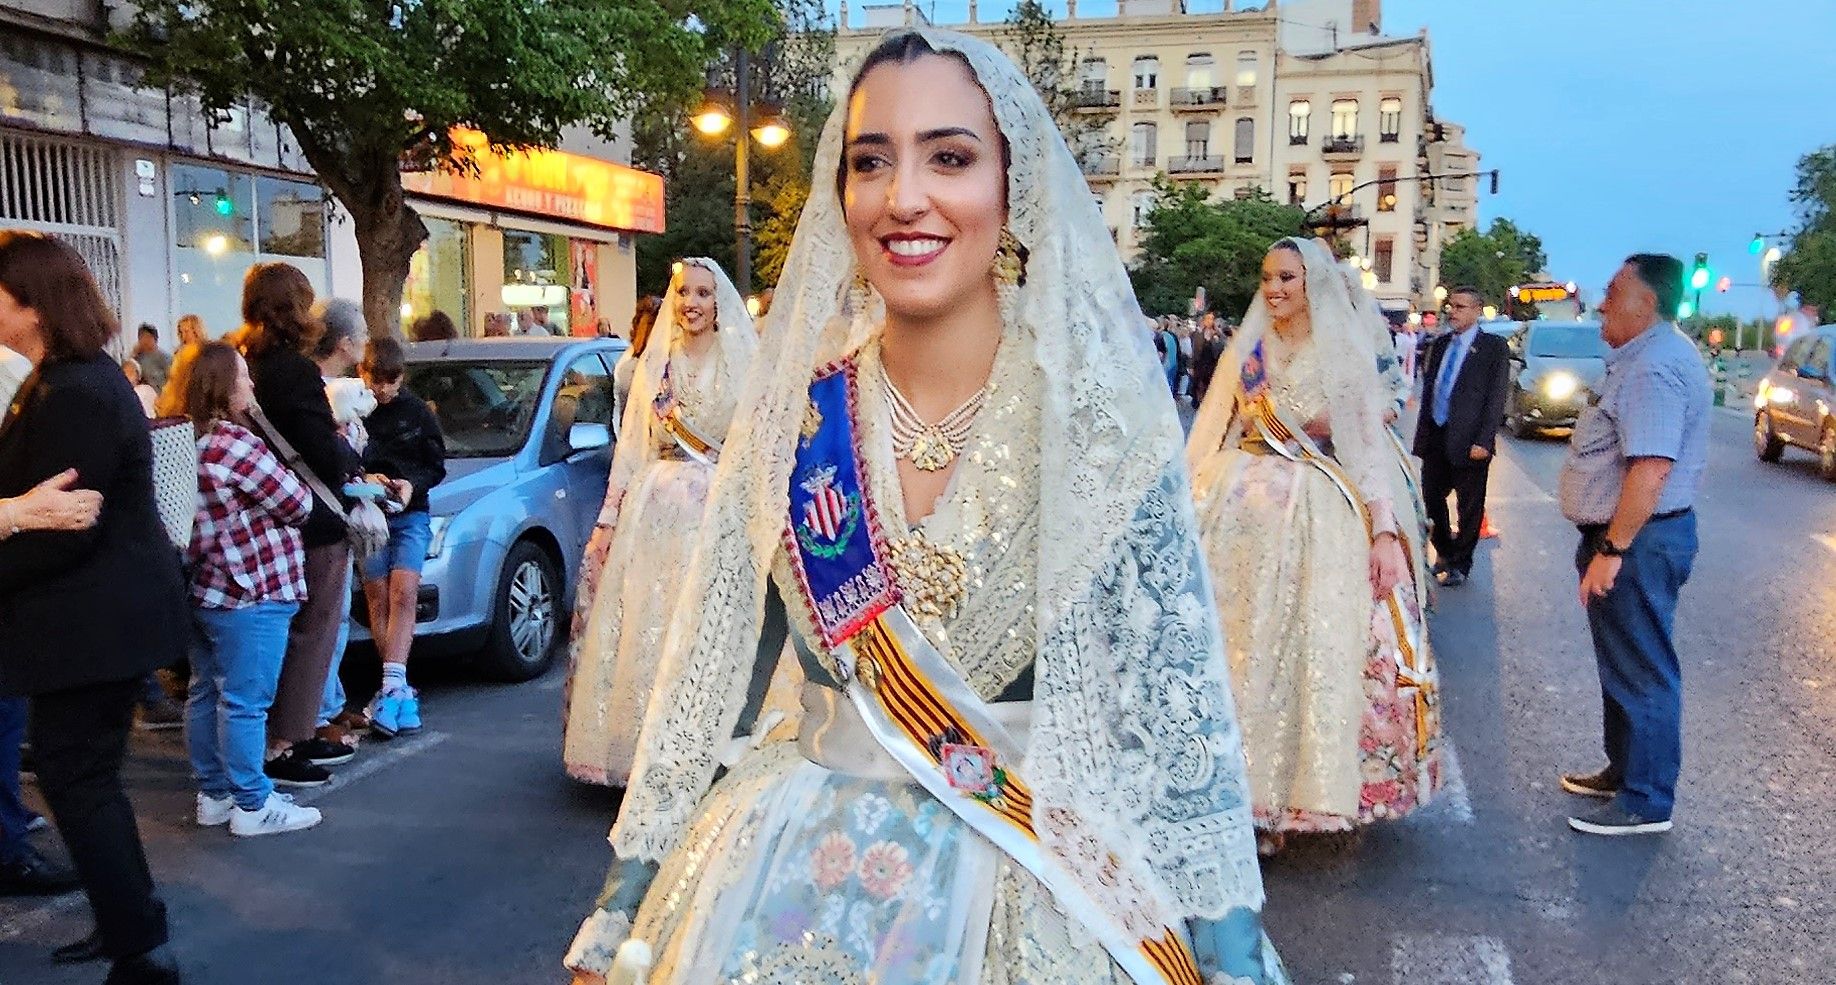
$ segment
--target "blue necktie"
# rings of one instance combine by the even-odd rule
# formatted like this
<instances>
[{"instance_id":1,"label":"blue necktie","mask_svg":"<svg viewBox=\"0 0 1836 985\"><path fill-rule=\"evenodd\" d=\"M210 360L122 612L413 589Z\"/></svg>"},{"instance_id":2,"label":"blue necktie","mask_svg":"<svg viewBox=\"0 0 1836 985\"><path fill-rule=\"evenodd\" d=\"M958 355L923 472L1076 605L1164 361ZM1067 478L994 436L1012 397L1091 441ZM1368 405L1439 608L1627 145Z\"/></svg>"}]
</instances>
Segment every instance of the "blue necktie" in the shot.
<instances>
[{"instance_id":1,"label":"blue necktie","mask_svg":"<svg viewBox=\"0 0 1836 985\"><path fill-rule=\"evenodd\" d=\"M1460 338L1458 336L1450 340L1442 362L1436 384L1433 411L1433 418L1437 426L1445 426L1449 417L1451 392L1454 375L1457 366Z\"/></svg>"}]
</instances>

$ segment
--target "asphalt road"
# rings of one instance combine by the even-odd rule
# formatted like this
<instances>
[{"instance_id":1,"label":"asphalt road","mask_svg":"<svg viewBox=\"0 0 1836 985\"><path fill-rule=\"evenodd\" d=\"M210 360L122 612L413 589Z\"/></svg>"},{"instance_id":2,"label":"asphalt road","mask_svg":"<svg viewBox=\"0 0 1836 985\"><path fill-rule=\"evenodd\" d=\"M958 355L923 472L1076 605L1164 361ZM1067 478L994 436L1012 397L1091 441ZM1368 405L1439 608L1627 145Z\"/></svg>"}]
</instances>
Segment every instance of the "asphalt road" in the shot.
<instances>
[{"instance_id":1,"label":"asphalt road","mask_svg":"<svg viewBox=\"0 0 1836 985\"><path fill-rule=\"evenodd\" d=\"M1836 855L1824 843L1836 824L1836 672L1830 666L1835 618L1824 592L1836 573L1836 493L1795 456L1774 467L1754 462L1739 414L1719 412L1702 512L1702 552L1678 620L1687 691L1685 774L1674 833L1651 839L1589 839L1567 831L1563 812L1578 805L1554 785L1559 771L1598 764L1599 698L1570 561L1574 538L1552 498L1562 441L1508 442L1493 475L1490 515L1500 531L1465 588L1444 592L1432 624L1458 772L1441 802L1416 817L1374 829L1353 844L1299 845L1267 865L1269 927L1299 983L1431 985L1714 983L1827 983L1836 980ZM452 985L560 982L558 958L602 877L613 797L567 782L558 771L558 676L511 688L420 670L429 731L391 745L369 745L333 786L308 795L328 820L313 832L245 841L190 825L191 792L177 735L137 737L130 782L190 982L211 985L320 982ZM45 964L48 950L88 929L87 907L74 895L53 901L0 900L0 985L75 985L100 981L101 966L65 970Z\"/></svg>"}]
</instances>

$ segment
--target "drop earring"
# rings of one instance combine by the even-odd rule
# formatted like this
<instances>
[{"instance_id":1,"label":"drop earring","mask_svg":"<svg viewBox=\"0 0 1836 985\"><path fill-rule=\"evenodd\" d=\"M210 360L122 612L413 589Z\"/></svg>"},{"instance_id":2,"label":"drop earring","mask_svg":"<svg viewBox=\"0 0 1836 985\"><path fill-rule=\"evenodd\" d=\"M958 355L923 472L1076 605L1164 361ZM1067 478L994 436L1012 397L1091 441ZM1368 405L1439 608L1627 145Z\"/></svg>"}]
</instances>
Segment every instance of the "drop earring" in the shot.
<instances>
[{"instance_id":1,"label":"drop earring","mask_svg":"<svg viewBox=\"0 0 1836 985\"><path fill-rule=\"evenodd\" d=\"M1024 283L1026 253L1026 249L1006 226L1002 226L992 265L993 274L1000 283L1009 286L1018 286Z\"/></svg>"}]
</instances>

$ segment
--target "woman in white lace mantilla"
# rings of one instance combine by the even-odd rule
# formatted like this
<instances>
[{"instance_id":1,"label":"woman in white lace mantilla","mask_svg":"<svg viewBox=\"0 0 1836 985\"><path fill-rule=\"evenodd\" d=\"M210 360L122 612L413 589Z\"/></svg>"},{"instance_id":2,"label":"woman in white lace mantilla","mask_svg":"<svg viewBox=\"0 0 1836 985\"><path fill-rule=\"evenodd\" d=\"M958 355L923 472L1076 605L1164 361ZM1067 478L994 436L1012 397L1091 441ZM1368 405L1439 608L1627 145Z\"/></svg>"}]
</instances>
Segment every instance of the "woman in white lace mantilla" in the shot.
<instances>
[{"instance_id":1,"label":"woman in white lace mantilla","mask_svg":"<svg viewBox=\"0 0 1836 985\"><path fill-rule=\"evenodd\" d=\"M750 378L728 457L723 459L613 841L615 858L606 889L566 959L581 983L647 965L650 985L726 982L915 985L1286 984L1287 978L1261 927L1262 892L1228 677L1193 519L1177 421L1138 327L1142 316L1075 162L1027 79L995 47L945 31L895 31L870 53L818 146L815 182L767 326L779 349ZM748 733L787 626L806 678L798 741L750 748L731 737Z\"/></svg>"},{"instance_id":2,"label":"woman in white lace mantilla","mask_svg":"<svg viewBox=\"0 0 1836 985\"><path fill-rule=\"evenodd\" d=\"M1285 239L1272 246L1264 261L1260 293L1220 365L1218 378L1195 422L1188 446L1199 519L1229 651L1259 829L1266 830L1265 849L1278 847L1282 833L1345 831L1376 820L1399 817L1427 802L1440 783L1440 727L1436 677L1422 620L1426 581L1408 462L1383 421L1389 395L1381 384L1369 316L1332 255L1315 241Z\"/></svg>"},{"instance_id":3,"label":"woman in white lace mantilla","mask_svg":"<svg viewBox=\"0 0 1836 985\"><path fill-rule=\"evenodd\" d=\"M622 786L629 776L637 738L660 660L662 639L682 584L682 574L697 531L720 448L728 432L740 383L758 344L739 291L712 259L692 258L676 263L649 343L637 361L623 411L606 497L582 564L565 713L564 765L573 778L596 784Z\"/></svg>"}]
</instances>

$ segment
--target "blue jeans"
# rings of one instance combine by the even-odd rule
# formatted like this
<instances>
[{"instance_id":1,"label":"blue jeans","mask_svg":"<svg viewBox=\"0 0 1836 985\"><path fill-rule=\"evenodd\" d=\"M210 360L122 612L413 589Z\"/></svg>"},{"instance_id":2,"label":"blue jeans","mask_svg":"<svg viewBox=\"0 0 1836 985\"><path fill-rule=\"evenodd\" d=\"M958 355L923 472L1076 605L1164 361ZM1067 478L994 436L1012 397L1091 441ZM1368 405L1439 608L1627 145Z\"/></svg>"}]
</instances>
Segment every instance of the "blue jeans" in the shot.
<instances>
[{"instance_id":1,"label":"blue jeans","mask_svg":"<svg viewBox=\"0 0 1836 985\"><path fill-rule=\"evenodd\" d=\"M19 776L20 766L20 752L28 717L28 701L24 698L0 698L0 863L10 863L18 860L28 846L27 827L36 815L23 802Z\"/></svg>"},{"instance_id":2,"label":"blue jeans","mask_svg":"<svg viewBox=\"0 0 1836 985\"><path fill-rule=\"evenodd\" d=\"M387 578L390 572L396 570L411 571L418 575L423 571L427 553L431 543L431 514L424 509L395 515L388 518L389 539L384 549L362 561L362 572L365 580L370 581Z\"/></svg>"},{"instance_id":3,"label":"blue jeans","mask_svg":"<svg viewBox=\"0 0 1836 985\"><path fill-rule=\"evenodd\" d=\"M1682 684L1679 659L1672 639L1677 597L1690 575L1698 548L1696 518L1694 513L1649 522L1626 551L1614 587L1603 597L1592 600L1587 609L1603 697L1604 746L1610 774L1620 778L1619 805L1648 820L1670 819L1681 765ZM1593 556L1585 536L1576 561L1583 572Z\"/></svg>"},{"instance_id":4,"label":"blue jeans","mask_svg":"<svg viewBox=\"0 0 1836 985\"><path fill-rule=\"evenodd\" d=\"M187 708L187 746L200 793L213 798L233 797L237 806L245 810L259 809L274 789L263 768L267 743L267 716L275 694L287 645L289 625L300 604L291 602L264 602L237 609L193 608L192 677Z\"/></svg>"},{"instance_id":5,"label":"blue jeans","mask_svg":"<svg viewBox=\"0 0 1836 985\"><path fill-rule=\"evenodd\" d=\"M338 588L342 602L342 612L330 667L327 677L317 724L321 729L345 710L347 698L340 677L341 661L349 642L352 595L350 583L351 572L347 570L345 580Z\"/></svg>"}]
</instances>

